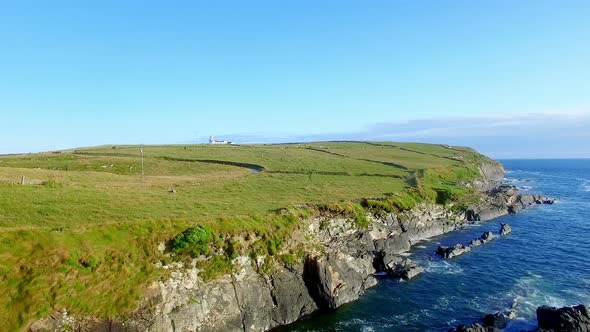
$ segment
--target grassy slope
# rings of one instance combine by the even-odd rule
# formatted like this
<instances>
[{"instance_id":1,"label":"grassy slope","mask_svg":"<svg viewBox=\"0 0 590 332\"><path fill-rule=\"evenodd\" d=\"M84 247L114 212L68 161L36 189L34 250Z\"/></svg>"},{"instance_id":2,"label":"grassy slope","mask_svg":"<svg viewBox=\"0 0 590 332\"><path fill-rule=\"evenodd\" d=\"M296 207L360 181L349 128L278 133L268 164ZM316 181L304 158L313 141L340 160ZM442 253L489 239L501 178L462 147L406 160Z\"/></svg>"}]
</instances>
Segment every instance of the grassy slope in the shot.
<instances>
[{"instance_id":1,"label":"grassy slope","mask_svg":"<svg viewBox=\"0 0 590 332\"><path fill-rule=\"evenodd\" d=\"M469 149L432 145L401 143L329 143L241 146L145 146L145 178L140 177L139 150L137 146L98 147L55 153L0 157L0 320L7 322L9 330L24 326L29 321L62 307L80 313L104 316L113 316L134 309L144 286L151 280L162 277L161 272L153 269L153 262L164 258L156 249L157 243L170 239L188 227L198 224L207 226L218 236L251 232L259 234L288 234L288 229L295 226L292 218L283 218L275 212L298 204L321 203L325 206L335 206L361 198L390 198L372 201L372 207L406 206L417 200L445 201L463 197L466 191L453 184L476 177L475 165L488 159ZM265 170L259 174L234 164L256 165ZM23 174L29 185L18 185Z\"/></svg>"}]
</instances>

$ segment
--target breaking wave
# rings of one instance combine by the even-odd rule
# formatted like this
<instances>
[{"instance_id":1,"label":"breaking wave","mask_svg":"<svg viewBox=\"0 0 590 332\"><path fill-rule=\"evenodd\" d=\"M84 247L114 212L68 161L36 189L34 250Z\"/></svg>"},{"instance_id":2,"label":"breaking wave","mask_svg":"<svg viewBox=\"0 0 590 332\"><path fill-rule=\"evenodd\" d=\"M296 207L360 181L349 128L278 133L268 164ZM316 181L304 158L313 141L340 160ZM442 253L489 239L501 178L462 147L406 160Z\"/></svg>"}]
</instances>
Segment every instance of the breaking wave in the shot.
<instances>
[{"instance_id":1,"label":"breaking wave","mask_svg":"<svg viewBox=\"0 0 590 332\"><path fill-rule=\"evenodd\" d=\"M506 295L512 300L510 308L516 310L520 316L528 318L535 318L537 306L546 305L560 307L567 305L567 301L552 293L544 283L542 276L531 273L530 272L528 275L517 280L516 284L514 286Z\"/></svg>"}]
</instances>

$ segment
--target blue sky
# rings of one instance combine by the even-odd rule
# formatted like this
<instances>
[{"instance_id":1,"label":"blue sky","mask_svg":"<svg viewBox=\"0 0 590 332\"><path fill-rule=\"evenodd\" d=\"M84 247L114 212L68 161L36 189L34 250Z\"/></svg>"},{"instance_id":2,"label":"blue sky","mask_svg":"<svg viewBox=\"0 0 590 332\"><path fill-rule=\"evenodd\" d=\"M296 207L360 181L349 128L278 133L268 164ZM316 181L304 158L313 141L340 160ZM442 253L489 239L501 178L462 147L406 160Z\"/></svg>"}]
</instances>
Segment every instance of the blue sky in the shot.
<instances>
[{"instance_id":1,"label":"blue sky","mask_svg":"<svg viewBox=\"0 0 590 332\"><path fill-rule=\"evenodd\" d=\"M443 1L397 0L375 1L257 1L129 1L36 1L0 2L0 110L1 114L0 153L28 152L91 145L125 143L182 143L202 141L211 133L226 139L256 142L326 139L376 139L420 141L468 145L496 157L590 157L590 87L590 1L572 1Z\"/></svg>"}]
</instances>

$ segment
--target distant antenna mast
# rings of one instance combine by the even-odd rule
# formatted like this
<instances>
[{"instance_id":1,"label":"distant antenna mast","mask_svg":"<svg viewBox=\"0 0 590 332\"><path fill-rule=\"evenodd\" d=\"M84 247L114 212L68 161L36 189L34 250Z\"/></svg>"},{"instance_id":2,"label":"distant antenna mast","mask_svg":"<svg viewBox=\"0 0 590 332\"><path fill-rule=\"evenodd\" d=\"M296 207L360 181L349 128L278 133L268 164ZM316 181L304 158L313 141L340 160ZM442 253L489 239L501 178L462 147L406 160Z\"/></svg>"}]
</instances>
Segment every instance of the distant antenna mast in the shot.
<instances>
[{"instance_id":1,"label":"distant antenna mast","mask_svg":"<svg viewBox=\"0 0 590 332\"><path fill-rule=\"evenodd\" d=\"M141 173L142 179L144 176L144 148L142 144L140 148L141 154Z\"/></svg>"}]
</instances>

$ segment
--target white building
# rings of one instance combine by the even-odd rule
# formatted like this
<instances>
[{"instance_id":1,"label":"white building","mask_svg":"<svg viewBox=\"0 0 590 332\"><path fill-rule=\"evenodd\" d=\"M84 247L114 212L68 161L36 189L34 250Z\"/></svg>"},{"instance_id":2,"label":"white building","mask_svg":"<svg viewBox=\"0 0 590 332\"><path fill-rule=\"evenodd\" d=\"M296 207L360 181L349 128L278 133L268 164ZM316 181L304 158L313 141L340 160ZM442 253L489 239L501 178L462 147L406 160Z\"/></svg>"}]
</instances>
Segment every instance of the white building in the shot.
<instances>
[{"instance_id":1,"label":"white building","mask_svg":"<svg viewBox=\"0 0 590 332\"><path fill-rule=\"evenodd\" d=\"M214 136L210 136L209 143L215 145L221 145L232 144L232 142L225 141L216 141L214 138Z\"/></svg>"}]
</instances>

